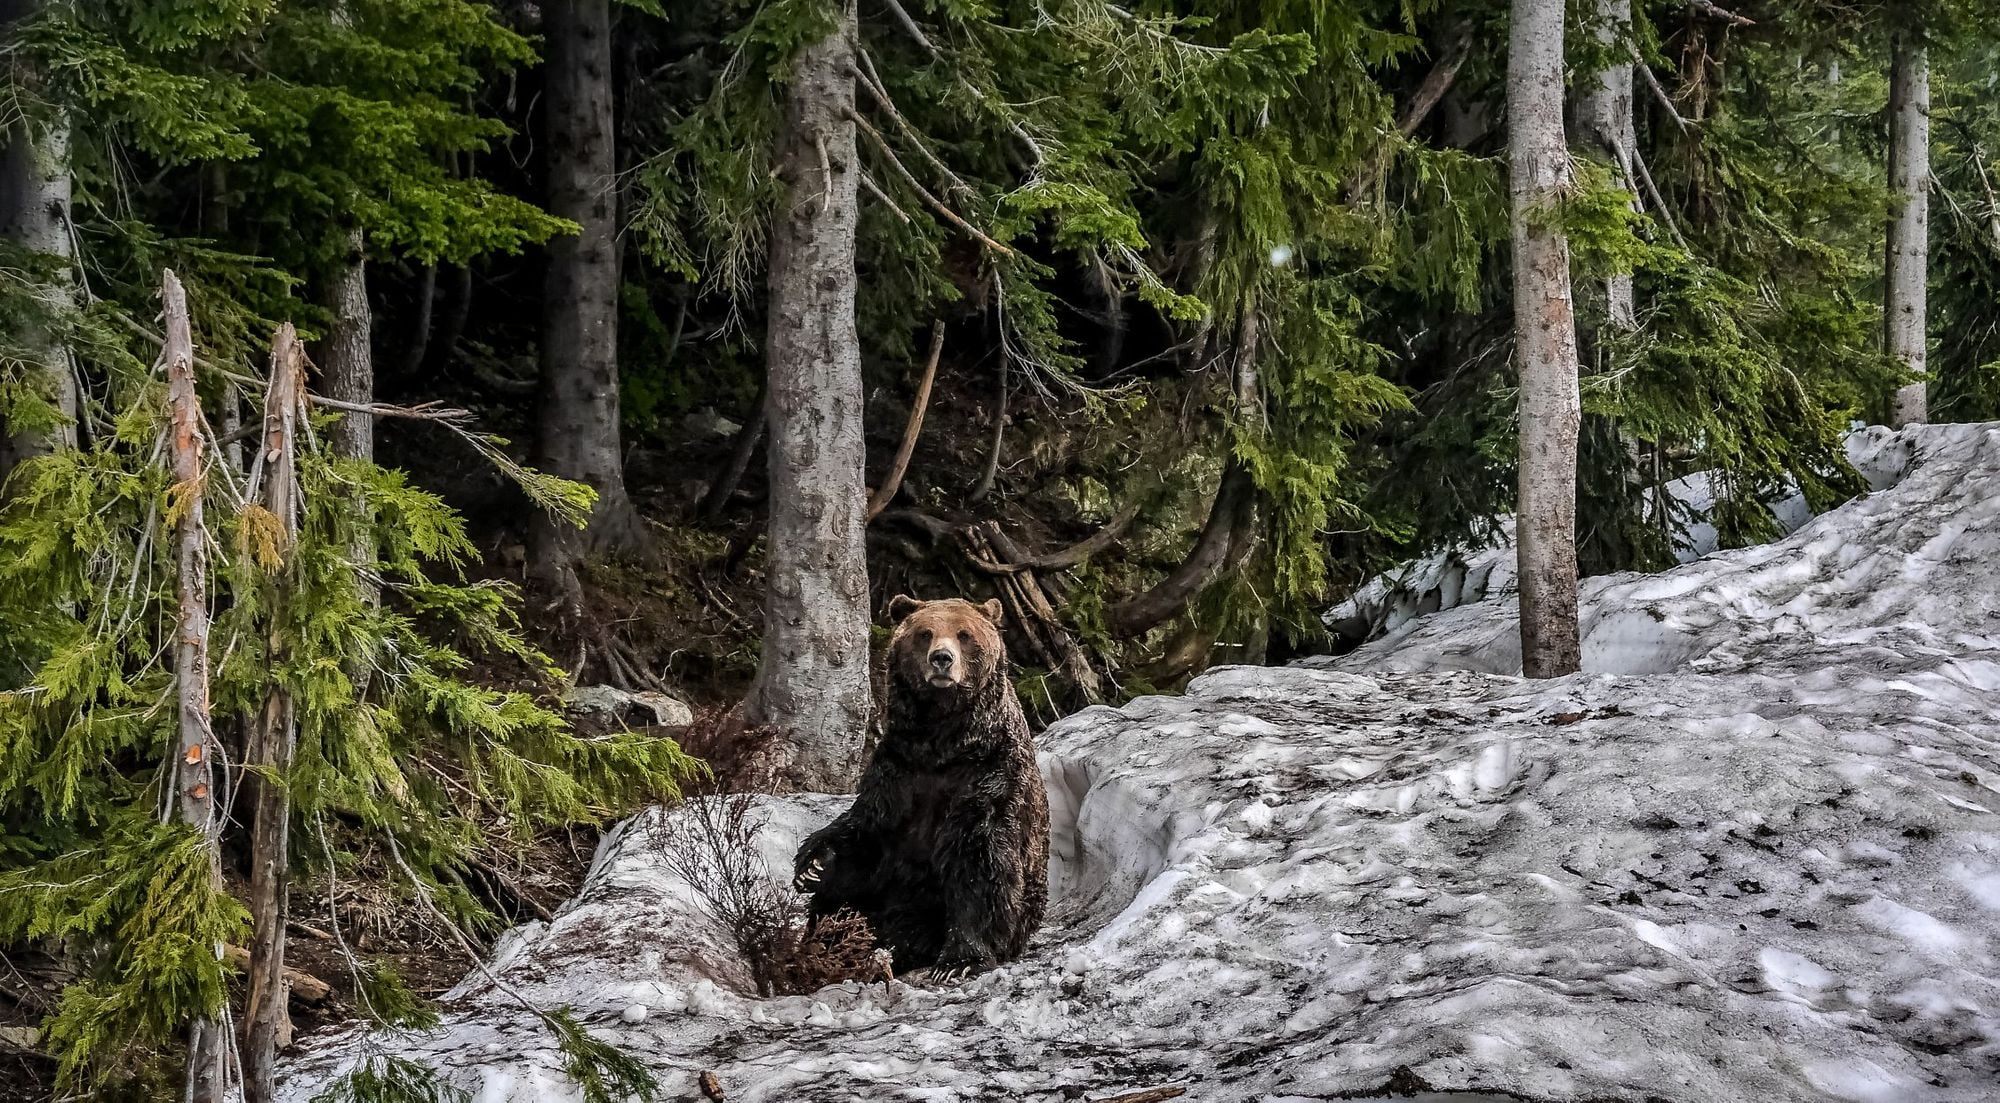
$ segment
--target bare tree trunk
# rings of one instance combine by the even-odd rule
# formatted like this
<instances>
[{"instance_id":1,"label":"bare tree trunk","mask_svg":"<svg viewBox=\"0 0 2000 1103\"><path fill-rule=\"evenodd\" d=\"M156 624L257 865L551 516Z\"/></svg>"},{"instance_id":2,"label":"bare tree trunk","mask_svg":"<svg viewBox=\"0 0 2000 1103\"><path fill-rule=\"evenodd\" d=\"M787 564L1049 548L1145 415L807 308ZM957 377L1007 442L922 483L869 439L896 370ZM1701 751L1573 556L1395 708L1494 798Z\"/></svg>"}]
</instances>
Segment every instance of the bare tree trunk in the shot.
<instances>
[{"instance_id":1,"label":"bare tree trunk","mask_svg":"<svg viewBox=\"0 0 2000 1103\"><path fill-rule=\"evenodd\" d=\"M289 793L285 785L297 739L290 693L274 679L252 724L245 765L265 772L248 776L253 790L250 905L253 926L245 1014L245 1103L271 1103L276 1098L275 1075L278 1052L288 1046L292 1037L285 964L289 869ZM276 521L280 535L278 572L285 572L299 528L294 436L304 399L303 359L291 323L281 325L274 341L260 452L261 504ZM281 581L269 615L273 626L267 637L266 665L275 668L283 659L290 644L276 627L290 586Z\"/></svg>"},{"instance_id":2,"label":"bare tree trunk","mask_svg":"<svg viewBox=\"0 0 2000 1103\"><path fill-rule=\"evenodd\" d=\"M610 0L577 0L543 7L547 41L546 126L549 155L549 211L579 224L581 233L551 241L544 295L537 461L542 470L592 486L599 494L588 528L582 535L548 517L535 518L531 553L535 572L573 602L580 596L574 568L585 553L630 552L644 547L643 528L627 494L622 468L617 332L617 252Z\"/></svg>"},{"instance_id":3,"label":"bare tree trunk","mask_svg":"<svg viewBox=\"0 0 2000 1103\"><path fill-rule=\"evenodd\" d=\"M71 181L69 170L69 126L60 113L42 130L20 117L0 137L0 236L29 250L63 259L61 275L46 292L51 313L59 314L75 307L75 293L71 268L74 254L70 229ZM20 334L32 360L25 381L38 387L67 422L52 430L26 427L11 432L0 422L0 482L23 460L77 443L75 424L80 409L76 379L67 351L54 334L39 330ZM0 0L0 31L11 38L13 25L36 14L40 0Z\"/></svg>"},{"instance_id":4,"label":"bare tree trunk","mask_svg":"<svg viewBox=\"0 0 2000 1103\"><path fill-rule=\"evenodd\" d=\"M1894 394L1890 423L1894 427L1927 421L1927 342L1928 194L1930 178L1930 78L1926 47L1899 34L1893 48L1890 103L1889 185L1896 208L1889 222L1886 251L1885 349L1919 378Z\"/></svg>"},{"instance_id":5,"label":"bare tree trunk","mask_svg":"<svg viewBox=\"0 0 2000 1103\"><path fill-rule=\"evenodd\" d=\"M800 51L794 63L777 153L786 193L773 221L769 279L768 379L769 549L763 650L759 673L744 710L748 722L780 728L791 743L794 761L810 785L831 790L850 788L858 773L863 740L871 712L868 581L865 559L864 402L854 310L858 170L853 119L856 12L849 0L830 34Z\"/></svg>"},{"instance_id":6,"label":"bare tree trunk","mask_svg":"<svg viewBox=\"0 0 2000 1103\"><path fill-rule=\"evenodd\" d=\"M1517 527L1523 669L1530 678L1558 677L1579 670L1578 589L1575 535L1576 469L1580 420L1577 353L1567 237L1557 219L1559 194L1569 175L1563 128L1563 0L1513 0L1510 40L1508 102L1516 348L1520 387L1519 408L1520 459Z\"/></svg>"},{"instance_id":7,"label":"bare tree trunk","mask_svg":"<svg viewBox=\"0 0 2000 1103\"><path fill-rule=\"evenodd\" d=\"M1634 70L1630 52L1621 45L1632 20L1631 0L1595 0L1596 14L1595 36L1617 61L1593 75L1582 78L1576 118L1583 138L1593 142L1616 168L1621 182L1634 191L1636 205L1637 183L1632 161L1636 148L1633 88ZM1611 327L1627 331L1637 326L1632 274L1624 272L1609 275L1606 280L1607 317Z\"/></svg>"},{"instance_id":8,"label":"bare tree trunk","mask_svg":"<svg viewBox=\"0 0 2000 1103\"><path fill-rule=\"evenodd\" d=\"M175 761L174 809L180 821L205 837L216 892L221 892L218 843L221 820L213 787L213 734L209 711L209 686L206 534L202 504L204 442L194 376L194 354L186 295L174 272L166 270L162 279L169 414L168 443L178 516L176 522L178 619L175 636L174 662L179 736ZM198 1018L190 1024L190 1045L184 1097L197 1103L217 1103L227 1090L226 1033L214 1019Z\"/></svg>"}]
</instances>

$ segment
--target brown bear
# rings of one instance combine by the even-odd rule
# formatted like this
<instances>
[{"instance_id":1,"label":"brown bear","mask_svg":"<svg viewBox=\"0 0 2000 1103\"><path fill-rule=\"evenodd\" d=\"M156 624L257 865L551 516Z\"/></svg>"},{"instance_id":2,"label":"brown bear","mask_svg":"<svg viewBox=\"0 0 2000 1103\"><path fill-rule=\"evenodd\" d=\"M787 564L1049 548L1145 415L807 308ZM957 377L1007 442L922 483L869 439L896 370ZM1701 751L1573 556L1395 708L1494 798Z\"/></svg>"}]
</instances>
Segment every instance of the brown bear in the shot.
<instances>
[{"instance_id":1,"label":"brown bear","mask_svg":"<svg viewBox=\"0 0 2000 1103\"><path fill-rule=\"evenodd\" d=\"M1008 674L997 600L980 605L957 599L925 602L898 595L889 611L897 623L887 656L886 725L848 810L804 842L795 859L795 886L812 894L810 913L816 919L849 909L865 917L899 974L924 970L941 979L982 971L1019 957L1043 919L1047 896L1048 808L1031 734Z\"/></svg>"}]
</instances>

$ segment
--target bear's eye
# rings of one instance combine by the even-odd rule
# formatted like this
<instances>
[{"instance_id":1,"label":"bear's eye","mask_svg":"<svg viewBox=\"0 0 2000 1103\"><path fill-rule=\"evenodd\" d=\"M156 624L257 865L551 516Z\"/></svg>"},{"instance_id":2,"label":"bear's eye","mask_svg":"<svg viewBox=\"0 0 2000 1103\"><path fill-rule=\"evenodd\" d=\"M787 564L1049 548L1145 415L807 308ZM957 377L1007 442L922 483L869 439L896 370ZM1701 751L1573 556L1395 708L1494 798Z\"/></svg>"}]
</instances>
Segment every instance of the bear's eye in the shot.
<instances>
[{"instance_id":1,"label":"bear's eye","mask_svg":"<svg viewBox=\"0 0 2000 1103\"><path fill-rule=\"evenodd\" d=\"M922 629L917 634L918 640L923 643L928 643L934 635L930 629Z\"/></svg>"},{"instance_id":2,"label":"bear's eye","mask_svg":"<svg viewBox=\"0 0 2000 1103\"><path fill-rule=\"evenodd\" d=\"M962 630L957 633L957 638L961 644L966 644L970 642L971 638L970 631Z\"/></svg>"}]
</instances>

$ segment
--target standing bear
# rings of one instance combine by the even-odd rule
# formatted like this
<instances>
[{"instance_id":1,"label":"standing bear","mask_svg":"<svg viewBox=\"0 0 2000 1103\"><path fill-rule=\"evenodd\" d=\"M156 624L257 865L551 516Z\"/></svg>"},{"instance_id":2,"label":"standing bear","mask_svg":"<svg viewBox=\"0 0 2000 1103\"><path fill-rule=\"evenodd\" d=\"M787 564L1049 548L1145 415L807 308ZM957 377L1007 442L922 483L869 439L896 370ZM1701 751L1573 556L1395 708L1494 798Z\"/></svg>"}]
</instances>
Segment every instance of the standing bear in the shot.
<instances>
[{"instance_id":1,"label":"standing bear","mask_svg":"<svg viewBox=\"0 0 2000 1103\"><path fill-rule=\"evenodd\" d=\"M806 839L796 856L794 885L812 894L810 913L815 919L848 909L863 916L900 974L925 970L940 978L980 972L1019 957L1043 919L1047 895L1048 807L1029 729L1007 671L998 600L979 605L957 599L926 602L898 595L889 610L897 623L887 658L886 727L848 811Z\"/></svg>"}]
</instances>

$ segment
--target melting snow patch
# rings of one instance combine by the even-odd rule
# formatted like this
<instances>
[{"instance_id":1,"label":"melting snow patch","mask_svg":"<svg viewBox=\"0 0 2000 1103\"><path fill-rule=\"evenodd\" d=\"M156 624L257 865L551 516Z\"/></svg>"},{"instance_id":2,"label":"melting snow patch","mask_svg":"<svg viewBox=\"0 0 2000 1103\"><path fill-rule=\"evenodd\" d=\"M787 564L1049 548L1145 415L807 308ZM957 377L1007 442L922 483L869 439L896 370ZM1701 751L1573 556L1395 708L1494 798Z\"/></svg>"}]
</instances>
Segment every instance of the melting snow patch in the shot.
<instances>
[{"instance_id":1,"label":"melting snow patch","mask_svg":"<svg viewBox=\"0 0 2000 1103\"><path fill-rule=\"evenodd\" d=\"M1052 810L1052 918L1024 960L951 988L839 984L808 997L754 999L721 934L631 826L607 838L581 895L552 922L518 929L494 956L503 981L543 1007L571 1006L590 1031L646 1060L672 1098L692 1098L704 1069L741 1103L856 1103L883 1099L1065 1103L1180 1083L1191 1101L1290 1103L1333 1098L1528 1099L1695 1103L1984 1103L2000 1077L2000 519L2000 428L1955 426L1859 435L1899 477L1771 547L1712 555L1660 576L1593 580L1585 610L1620 666L1542 684L1454 667L1507 668L1512 602L1488 600L1413 621L1396 641L1294 668L1213 670L1182 695L1084 711L1041 737ZM426 1061L487 1103L578 1100L546 1031L477 974L453 991L437 1033L314 1038L289 1068L282 1095L299 1103L372 1047ZM763 798L755 811L760 848L773 869L788 871L791 847L841 808L836 797Z\"/></svg>"}]
</instances>

